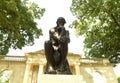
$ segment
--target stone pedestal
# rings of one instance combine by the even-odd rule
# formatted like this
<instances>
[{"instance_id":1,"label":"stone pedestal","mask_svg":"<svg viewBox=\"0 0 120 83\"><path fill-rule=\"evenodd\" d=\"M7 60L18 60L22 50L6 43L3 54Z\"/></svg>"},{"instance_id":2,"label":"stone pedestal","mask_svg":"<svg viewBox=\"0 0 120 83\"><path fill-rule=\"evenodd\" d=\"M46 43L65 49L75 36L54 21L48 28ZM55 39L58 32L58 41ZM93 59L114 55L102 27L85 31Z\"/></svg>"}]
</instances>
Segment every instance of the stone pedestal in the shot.
<instances>
[{"instance_id":1,"label":"stone pedestal","mask_svg":"<svg viewBox=\"0 0 120 83\"><path fill-rule=\"evenodd\" d=\"M39 80L40 82L38 83L87 83L82 79L84 78L80 75L56 75L44 74L44 76L43 74Z\"/></svg>"}]
</instances>

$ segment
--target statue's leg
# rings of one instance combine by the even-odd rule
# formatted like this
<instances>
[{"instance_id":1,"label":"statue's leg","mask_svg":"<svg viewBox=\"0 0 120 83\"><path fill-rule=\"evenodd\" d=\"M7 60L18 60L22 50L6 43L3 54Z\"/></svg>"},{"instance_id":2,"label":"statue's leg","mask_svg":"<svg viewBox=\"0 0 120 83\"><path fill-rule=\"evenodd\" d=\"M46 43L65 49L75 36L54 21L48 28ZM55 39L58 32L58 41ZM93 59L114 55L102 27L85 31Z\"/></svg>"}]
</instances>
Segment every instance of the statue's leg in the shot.
<instances>
[{"instance_id":1,"label":"statue's leg","mask_svg":"<svg viewBox=\"0 0 120 83\"><path fill-rule=\"evenodd\" d=\"M63 73L68 74L72 74L72 73L69 66L68 60L66 58L65 65L65 72Z\"/></svg>"},{"instance_id":2,"label":"statue's leg","mask_svg":"<svg viewBox=\"0 0 120 83\"><path fill-rule=\"evenodd\" d=\"M61 59L60 65L64 63L66 59L68 51L68 45L66 44L61 44L61 46L59 50L61 56L60 60Z\"/></svg>"},{"instance_id":3,"label":"statue's leg","mask_svg":"<svg viewBox=\"0 0 120 83\"><path fill-rule=\"evenodd\" d=\"M60 74L72 74L70 70L69 64L67 59L68 47L65 43L63 46L62 44L60 49L59 49L61 57L61 60L58 71L59 71Z\"/></svg>"},{"instance_id":4,"label":"statue's leg","mask_svg":"<svg viewBox=\"0 0 120 83\"><path fill-rule=\"evenodd\" d=\"M61 68L57 69L57 74L72 74L72 73L69 66L69 65L67 58L60 67Z\"/></svg>"},{"instance_id":5,"label":"statue's leg","mask_svg":"<svg viewBox=\"0 0 120 83\"><path fill-rule=\"evenodd\" d=\"M47 62L46 65L45 74L56 74L56 70L53 69L51 65Z\"/></svg>"},{"instance_id":6,"label":"statue's leg","mask_svg":"<svg viewBox=\"0 0 120 83\"><path fill-rule=\"evenodd\" d=\"M46 65L45 74L48 74L49 72L49 65L47 61Z\"/></svg>"},{"instance_id":7,"label":"statue's leg","mask_svg":"<svg viewBox=\"0 0 120 83\"><path fill-rule=\"evenodd\" d=\"M47 63L51 65L53 68L54 70L55 66L55 62L53 54L54 54L54 50L52 46L52 43L49 41L45 41L44 46L45 54L47 61Z\"/></svg>"}]
</instances>

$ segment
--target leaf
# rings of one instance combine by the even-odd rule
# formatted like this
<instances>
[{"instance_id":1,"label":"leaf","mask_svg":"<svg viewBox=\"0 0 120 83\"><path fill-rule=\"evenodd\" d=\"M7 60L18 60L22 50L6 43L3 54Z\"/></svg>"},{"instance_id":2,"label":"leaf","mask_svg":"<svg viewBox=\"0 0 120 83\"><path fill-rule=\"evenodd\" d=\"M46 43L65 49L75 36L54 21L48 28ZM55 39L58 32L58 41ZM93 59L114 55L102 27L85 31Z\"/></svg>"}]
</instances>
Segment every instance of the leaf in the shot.
<instances>
[{"instance_id":1,"label":"leaf","mask_svg":"<svg viewBox=\"0 0 120 83\"><path fill-rule=\"evenodd\" d=\"M119 15L120 9L120 1L118 0L72 0L72 4L70 8L71 11L74 16L76 16L76 19L78 20L73 21L73 22L70 26L71 28L75 28L77 35L82 36L80 35L84 35L85 36L84 45L85 56L88 57L99 57L97 58L103 57L108 58L112 55L114 55L120 52L120 19L120 13ZM120 60L118 57L117 56L118 60Z\"/></svg>"},{"instance_id":2,"label":"leaf","mask_svg":"<svg viewBox=\"0 0 120 83\"><path fill-rule=\"evenodd\" d=\"M35 23L35 19L40 19L43 15L45 11L45 9L44 8L40 8L37 4L33 3L32 3L28 0L0 0L0 54L7 54L9 52L9 48L20 49L26 45L33 45L34 43L34 39L37 38L42 35L42 30L39 28L38 27L36 21Z\"/></svg>"}]
</instances>

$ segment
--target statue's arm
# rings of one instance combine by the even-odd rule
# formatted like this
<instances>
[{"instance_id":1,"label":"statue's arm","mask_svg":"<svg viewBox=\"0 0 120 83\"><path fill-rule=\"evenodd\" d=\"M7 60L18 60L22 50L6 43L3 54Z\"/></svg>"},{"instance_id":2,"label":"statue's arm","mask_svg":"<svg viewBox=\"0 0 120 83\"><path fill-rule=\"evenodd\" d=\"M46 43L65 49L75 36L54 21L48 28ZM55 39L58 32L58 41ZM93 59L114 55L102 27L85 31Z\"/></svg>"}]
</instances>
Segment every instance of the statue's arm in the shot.
<instances>
[{"instance_id":1,"label":"statue's arm","mask_svg":"<svg viewBox=\"0 0 120 83\"><path fill-rule=\"evenodd\" d=\"M66 31L65 35L62 36L60 41L62 41L61 52L62 50L61 54L62 52L61 56L62 54L61 59L59 67L60 66L65 62L67 56L68 48L68 43L70 42L69 31L66 30Z\"/></svg>"},{"instance_id":2,"label":"statue's arm","mask_svg":"<svg viewBox=\"0 0 120 83\"><path fill-rule=\"evenodd\" d=\"M55 29L53 28L49 30L49 38L52 42L53 38L55 40L57 40L57 37L53 34L55 34Z\"/></svg>"},{"instance_id":3,"label":"statue's arm","mask_svg":"<svg viewBox=\"0 0 120 83\"><path fill-rule=\"evenodd\" d=\"M69 43L70 42L69 31L67 30L65 30L65 34L61 36L60 41L62 43Z\"/></svg>"}]
</instances>

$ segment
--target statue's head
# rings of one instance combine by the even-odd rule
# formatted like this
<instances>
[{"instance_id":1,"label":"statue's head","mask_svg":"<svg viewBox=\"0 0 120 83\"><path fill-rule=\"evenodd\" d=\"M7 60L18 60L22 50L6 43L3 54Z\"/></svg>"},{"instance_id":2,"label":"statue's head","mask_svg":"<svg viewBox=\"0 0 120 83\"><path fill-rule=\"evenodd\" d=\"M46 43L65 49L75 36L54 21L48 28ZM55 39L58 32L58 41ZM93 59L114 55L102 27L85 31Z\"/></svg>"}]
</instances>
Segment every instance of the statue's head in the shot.
<instances>
[{"instance_id":1,"label":"statue's head","mask_svg":"<svg viewBox=\"0 0 120 83\"><path fill-rule=\"evenodd\" d=\"M57 22L57 26L64 26L64 25L66 22L64 18L62 17L60 17L58 18L56 24Z\"/></svg>"}]
</instances>

